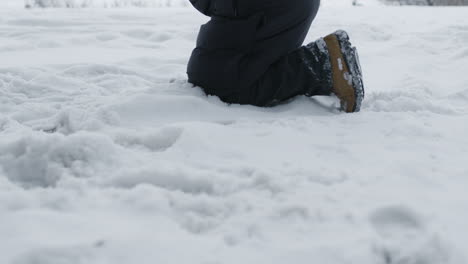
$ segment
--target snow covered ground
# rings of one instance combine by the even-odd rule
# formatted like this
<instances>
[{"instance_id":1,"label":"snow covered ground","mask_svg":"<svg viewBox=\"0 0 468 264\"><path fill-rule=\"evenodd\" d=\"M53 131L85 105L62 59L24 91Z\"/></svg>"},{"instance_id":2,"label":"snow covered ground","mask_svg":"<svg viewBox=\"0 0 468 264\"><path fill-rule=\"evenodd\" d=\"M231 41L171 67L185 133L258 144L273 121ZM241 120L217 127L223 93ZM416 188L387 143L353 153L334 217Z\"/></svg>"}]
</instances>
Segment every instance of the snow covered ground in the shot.
<instances>
[{"instance_id":1,"label":"snow covered ground","mask_svg":"<svg viewBox=\"0 0 468 264\"><path fill-rule=\"evenodd\" d=\"M307 39L311 41L338 28L347 29L359 49L367 87L366 99L361 114L342 114L333 109L334 101L327 98L298 98L292 103L269 109L225 104L186 83L185 65L193 47L198 27L207 19L190 8L156 9L137 9L21 10L9 5L0 9L0 264L76 264L165 263L172 264L259 263L452 264L468 264L468 136L468 17L466 8L370 7L350 7L330 4L322 9Z\"/></svg>"}]
</instances>

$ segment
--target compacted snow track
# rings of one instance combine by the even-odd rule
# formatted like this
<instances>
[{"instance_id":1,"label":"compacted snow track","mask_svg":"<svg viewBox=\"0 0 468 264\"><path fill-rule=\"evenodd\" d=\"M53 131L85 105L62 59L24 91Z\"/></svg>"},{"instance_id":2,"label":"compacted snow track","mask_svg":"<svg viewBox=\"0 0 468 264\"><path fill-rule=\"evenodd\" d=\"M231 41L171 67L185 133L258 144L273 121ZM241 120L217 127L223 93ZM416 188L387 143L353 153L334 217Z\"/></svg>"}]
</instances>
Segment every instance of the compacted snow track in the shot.
<instances>
[{"instance_id":1,"label":"compacted snow track","mask_svg":"<svg viewBox=\"0 0 468 264\"><path fill-rule=\"evenodd\" d=\"M269 109L225 104L214 97L208 97L186 82L185 65L195 42L198 26L207 19L190 9L138 9L18 10L4 7L0 13L0 263L26 264L177 263L311 263L414 264L467 263L468 183L468 74L468 20L466 8L341 7L325 6L308 36L308 42L339 28L348 30L354 45L359 48L367 89L361 113L348 115L336 112L336 102L328 98L297 98L294 102Z\"/></svg>"}]
</instances>

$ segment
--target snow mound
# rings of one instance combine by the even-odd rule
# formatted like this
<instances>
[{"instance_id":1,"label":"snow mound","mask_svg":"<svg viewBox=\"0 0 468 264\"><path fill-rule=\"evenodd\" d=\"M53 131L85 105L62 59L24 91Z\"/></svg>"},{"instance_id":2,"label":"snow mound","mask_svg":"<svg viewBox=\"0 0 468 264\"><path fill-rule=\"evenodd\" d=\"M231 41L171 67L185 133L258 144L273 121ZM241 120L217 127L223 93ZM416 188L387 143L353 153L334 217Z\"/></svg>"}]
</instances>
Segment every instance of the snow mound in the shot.
<instances>
[{"instance_id":1,"label":"snow mound","mask_svg":"<svg viewBox=\"0 0 468 264\"><path fill-rule=\"evenodd\" d=\"M25 187L49 187L53 186L64 177L91 177L100 171L104 171L110 164L112 157L115 152L112 142L107 138L100 135L81 132L75 135L65 137L59 134L43 135L29 135L21 137L15 141L4 144L0 143L0 149L2 149L0 156L0 166L12 182L16 182Z\"/></svg>"}]
</instances>

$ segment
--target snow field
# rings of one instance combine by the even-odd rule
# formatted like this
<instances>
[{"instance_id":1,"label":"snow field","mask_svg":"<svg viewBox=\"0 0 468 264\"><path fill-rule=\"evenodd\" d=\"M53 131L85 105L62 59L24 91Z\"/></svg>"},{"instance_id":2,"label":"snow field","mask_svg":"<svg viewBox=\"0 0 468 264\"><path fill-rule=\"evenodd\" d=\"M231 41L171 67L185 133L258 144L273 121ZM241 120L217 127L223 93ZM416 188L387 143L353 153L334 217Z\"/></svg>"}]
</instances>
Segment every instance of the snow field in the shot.
<instances>
[{"instance_id":1,"label":"snow field","mask_svg":"<svg viewBox=\"0 0 468 264\"><path fill-rule=\"evenodd\" d=\"M265 109L248 106L227 105L188 84L185 79L185 66L195 40L198 26L206 20L191 9L47 10L0 10L0 249L0 263L26 264L95 263L324 263L414 264L466 263L466 238L462 235L468 221L466 188L468 169L467 165L468 77L464 72L468 63L468 21L463 8L415 8L373 7L341 8L331 5L322 10L308 37L308 42L339 28L347 29L359 49L367 86L366 100L361 113L350 115L341 114L334 110L337 102L328 98L298 98L292 103ZM344 15L336 21L336 13Z\"/></svg>"}]
</instances>

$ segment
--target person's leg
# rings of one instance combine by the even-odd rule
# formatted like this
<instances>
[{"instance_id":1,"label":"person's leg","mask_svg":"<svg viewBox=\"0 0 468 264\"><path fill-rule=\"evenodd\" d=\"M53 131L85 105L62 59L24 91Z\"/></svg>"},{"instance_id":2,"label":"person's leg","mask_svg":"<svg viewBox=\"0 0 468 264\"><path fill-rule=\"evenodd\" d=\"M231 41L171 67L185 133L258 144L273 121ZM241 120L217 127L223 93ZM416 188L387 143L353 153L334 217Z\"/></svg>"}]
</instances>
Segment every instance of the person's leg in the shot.
<instances>
[{"instance_id":1,"label":"person's leg","mask_svg":"<svg viewBox=\"0 0 468 264\"><path fill-rule=\"evenodd\" d=\"M312 5L314 12L308 13L293 8L285 10L283 18L261 28L257 34L257 41L254 54L243 68L245 69L244 80L249 80L249 73L259 73L254 69L262 69L262 63L270 63L265 71L253 84L240 86L237 97L230 100L233 102L263 106L271 106L289 99L298 95L326 95L335 94L340 100L341 111L350 112L358 112L364 97L364 87L362 79L362 74L356 49L350 44L348 34L343 31L338 31L299 48L317 11L318 7ZM276 16L274 7L266 12L266 19ZM295 50L279 58L274 56L295 48ZM301 18L301 14L308 18L296 20L296 23L292 23L294 17ZM264 58L272 58L271 62Z\"/></svg>"},{"instance_id":2,"label":"person's leg","mask_svg":"<svg viewBox=\"0 0 468 264\"><path fill-rule=\"evenodd\" d=\"M273 106L277 104L299 95L305 95L309 96L320 95L331 95L331 91L330 80L331 76L326 66L330 64L327 56L321 52L317 43L312 43L307 46L301 47L282 57L268 67L267 71L261 75L255 83L248 87L241 87L239 90L238 103L243 104L250 104L258 106Z\"/></svg>"},{"instance_id":3,"label":"person's leg","mask_svg":"<svg viewBox=\"0 0 468 264\"><path fill-rule=\"evenodd\" d=\"M218 13L215 5L212 14L212 19L201 28L197 42L197 48L193 51L187 70L190 82L203 88L206 93L217 96L227 103L249 104L260 106L270 106L298 95L325 95L336 94L341 101L341 108L348 112L358 111L364 95L364 89L357 54L346 35L335 33L304 46L300 47L318 10L320 0L224 0L220 0L228 10L235 2L238 6L228 12ZM233 17L225 14L235 14Z\"/></svg>"},{"instance_id":4,"label":"person's leg","mask_svg":"<svg viewBox=\"0 0 468 264\"><path fill-rule=\"evenodd\" d=\"M222 99L231 103L250 104L260 106L267 106L284 101L297 95L309 94L311 95L330 94L329 86L323 85L323 74L320 69L313 69L304 61L304 57L310 57L320 63L326 63L326 59L321 58L319 53L301 46L317 13L321 1L315 0L274 1L268 0L250 1L250 5L247 9L240 6L241 10L251 10L256 13L263 13L265 22L258 28L255 45L252 50L241 62L239 77L242 81L236 93L229 97Z\"/></svg>"}]
</instances>

